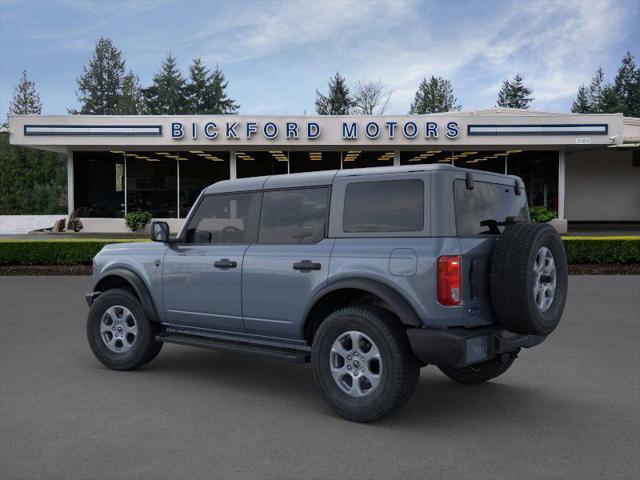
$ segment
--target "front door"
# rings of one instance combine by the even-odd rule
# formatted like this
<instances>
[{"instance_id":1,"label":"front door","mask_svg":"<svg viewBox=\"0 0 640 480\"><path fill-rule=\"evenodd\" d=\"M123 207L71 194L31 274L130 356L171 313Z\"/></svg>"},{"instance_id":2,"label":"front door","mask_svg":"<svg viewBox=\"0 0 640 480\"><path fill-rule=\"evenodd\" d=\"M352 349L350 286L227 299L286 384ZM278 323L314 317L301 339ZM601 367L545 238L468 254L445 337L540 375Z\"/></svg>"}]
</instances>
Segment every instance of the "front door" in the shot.
<instances>
[{"instance_id":1,"label":"front door","mask_svg":"<svg viewBox=\"0 0 640 480\"><path fill-rule=\"evenodd\" d=\"M244 255L250 244L255 241L260 195L256 193L213 194L203 197L190 220L179 243L171 245L164 258L163 277L163 289L165 321L174 325L189 327L200 330L212 330L238 332L244 331L242 318L241 279Z\"/></svg>"},{"instance_id":2,"label":"front door","mask_svg":"<svg viewBox=\"0 0 640 480\"><path fill-rule=\"evenodd\" d=\"M329 187L315 187L266 191L263 195L258 242L250 246L245 254L243 269L243 310L244 322L248 333L291 339L299 339L300 325L309 302L316 291L326 284L331 252L334 240L325 238L328 212Z\"/></svg>"}]
</instances>

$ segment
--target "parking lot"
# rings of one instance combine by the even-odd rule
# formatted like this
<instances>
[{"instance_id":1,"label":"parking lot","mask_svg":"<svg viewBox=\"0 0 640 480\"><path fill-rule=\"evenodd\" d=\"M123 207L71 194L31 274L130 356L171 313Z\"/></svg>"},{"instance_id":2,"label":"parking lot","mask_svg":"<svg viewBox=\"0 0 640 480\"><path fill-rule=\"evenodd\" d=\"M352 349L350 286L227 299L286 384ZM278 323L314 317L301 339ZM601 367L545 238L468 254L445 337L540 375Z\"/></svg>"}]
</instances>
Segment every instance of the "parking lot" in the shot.
<instances>
[{"instance_id":1,"label":"parking lot","mask_svg":"<svg viewBox=\"0 0 640 480\"><path fill-rule=\"evenodd\" d=\"M90 289L90 277L0 277L0 478L55 479L309 478L324 479L359 478L401 479L639 478L640 462L640 276L572 277L566 313L557 331L545 343L530 351L523 351L511 370L489 384L473 387L456 385L432 367L423 369L416 395L400 413L372 425L353 424L335 417L317 395L309 367L236 354L166 345L157 359L139 371L122 373L107 370L92 356L85 339L86 306L82 294Z\"/></svg>"}]
</instances>

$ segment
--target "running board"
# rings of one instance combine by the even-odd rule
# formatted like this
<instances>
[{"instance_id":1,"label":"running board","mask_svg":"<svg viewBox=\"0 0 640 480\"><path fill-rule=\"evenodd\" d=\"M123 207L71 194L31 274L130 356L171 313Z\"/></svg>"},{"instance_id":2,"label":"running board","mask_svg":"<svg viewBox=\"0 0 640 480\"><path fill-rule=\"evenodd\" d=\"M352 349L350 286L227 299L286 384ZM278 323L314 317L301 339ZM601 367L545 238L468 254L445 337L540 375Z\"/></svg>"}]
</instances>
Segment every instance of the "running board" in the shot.
<instances>
[{"instance_id":1,"label":"running board","mask_svg":"<svg viewBox=\"0 0 640 480\"><path fill-rule=\"evenodd\" d=\"M163 333L155 337L156 341L175 344L221 350L246 353L297 363L305 363L310 361L310 356L309 352L302 351L286 348L280 348L260 345L253 343L235 342L222 340L201 336L170 333Z\"/></svg>"}]
</instances>

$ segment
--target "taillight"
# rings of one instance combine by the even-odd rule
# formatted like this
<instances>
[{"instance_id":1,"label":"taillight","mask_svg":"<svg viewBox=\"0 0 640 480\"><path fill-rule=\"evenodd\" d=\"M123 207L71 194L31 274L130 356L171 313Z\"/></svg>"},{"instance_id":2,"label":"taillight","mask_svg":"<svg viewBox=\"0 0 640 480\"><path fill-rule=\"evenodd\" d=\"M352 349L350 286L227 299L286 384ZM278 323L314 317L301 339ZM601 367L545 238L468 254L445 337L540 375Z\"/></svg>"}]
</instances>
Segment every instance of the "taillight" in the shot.
<instances>
[{"instance_id":1,"label":"taillight","mask_svg":"<svg viewBox=\"0 0 640 480\"><path fill-rule=\"evenodd\" d=\"M438 258L438 279L437 283L438 295L438 300L440 304L450 306L459 304L461 297L461 258L458 256L442 256Z\"/></svg>"}]
</instances>

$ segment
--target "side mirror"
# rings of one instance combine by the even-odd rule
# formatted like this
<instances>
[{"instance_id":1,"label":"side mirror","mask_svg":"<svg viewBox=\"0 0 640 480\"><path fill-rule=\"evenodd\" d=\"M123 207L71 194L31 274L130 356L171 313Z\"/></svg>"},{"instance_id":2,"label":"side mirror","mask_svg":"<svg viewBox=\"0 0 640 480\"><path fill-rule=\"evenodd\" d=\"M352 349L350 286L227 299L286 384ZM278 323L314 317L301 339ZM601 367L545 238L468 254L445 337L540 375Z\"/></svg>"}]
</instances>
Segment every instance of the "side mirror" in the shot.
<instances>
[{"instance_id":1,"label":"side mirror","mask_svg":"<svg viewBox=\"0 0 640 480\"><path fill-rule=\"evenodd\" d=\"M167 222L159 222L157 221L152 223L151 228L151 240L153 241L167 243L169 242L169 226Z\"/></svg>"}]
</instances>

